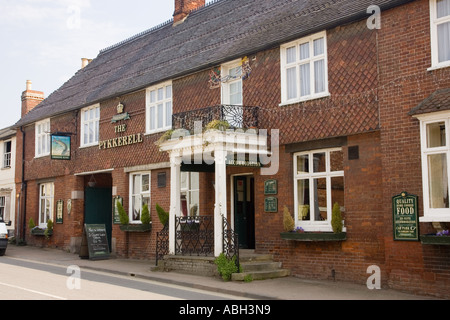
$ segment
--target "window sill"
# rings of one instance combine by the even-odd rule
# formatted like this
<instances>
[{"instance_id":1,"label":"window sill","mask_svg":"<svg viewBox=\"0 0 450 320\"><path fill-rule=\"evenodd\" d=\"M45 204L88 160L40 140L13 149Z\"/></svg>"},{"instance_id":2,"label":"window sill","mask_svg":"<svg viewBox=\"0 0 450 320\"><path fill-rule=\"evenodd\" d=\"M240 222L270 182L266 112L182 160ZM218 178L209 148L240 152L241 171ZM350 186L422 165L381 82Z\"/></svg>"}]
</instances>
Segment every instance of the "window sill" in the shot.
<instances>
[{"instance_id":1,"label":"window sill","mask_svg":"<svg viewBox=\"0 0 450 320\"><path fill-rule=\"evenodd\" d=\"M450 61L446 61L448 62L441 63L431 67L426 70L428 71L432 71L448 67L450 67Z\"/></svg>"},{"instance_id":2,"label":"window sill","mask_svg":"<svg viewBox=\"0 0 450 320\"><path fill-rule=\"evenodd\" d=\"M79 149L81 149L93 147L98 147L99 145L98 141L97 143L82 145L80 145Z\"/></svg>"},{"instance_id":3,"label":"window sill","mask_svg":"<svg viewBox=\"0 0 450 320\"><path fill-rule=\"evenodd\" d=\"M285 240L297 241L310 242L316 242L337 241L342 241L346 240L346 232L337 233L327 232L305 232L301 233L295 232L284 232L280 234L281 238Z\"/></svg>"},{"instance_id":4,"label":"window sill","mask_svg":"<svg viewBox=\"0 0 450 320\"><path fill-rule=\"evenodd\" d=\"M310 101L327 97L331 96L331 94L329 92L326 92L312 96L308 96L307 98L304 98L286 101L279 104L280 107L287 106L294 104L306 102Z\"/></svg>"},{"instance_id":5,"label":"window sill","mask_svg":"<svg viewBox=\"0 0 450 320\"><path fill-rule=\"evenodd\" d=\"M439 216L433 215L428 215L420 217L419 218L419 222L450 222L450 215L437 215Z\"/></svg>"}]
</instances>

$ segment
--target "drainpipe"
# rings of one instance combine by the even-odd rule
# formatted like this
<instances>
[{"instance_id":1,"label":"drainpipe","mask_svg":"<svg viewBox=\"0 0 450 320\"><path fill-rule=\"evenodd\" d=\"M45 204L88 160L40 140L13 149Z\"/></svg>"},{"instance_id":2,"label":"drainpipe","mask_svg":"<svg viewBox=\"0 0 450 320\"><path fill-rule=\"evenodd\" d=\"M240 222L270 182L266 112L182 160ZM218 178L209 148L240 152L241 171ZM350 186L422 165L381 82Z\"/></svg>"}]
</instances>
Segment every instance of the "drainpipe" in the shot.
<instances>
[{"instance_id":1,"label":"drainpipe","mask_svg":"<svg viewBox=\"0 0 450 320\"><path fill-rule=\"evenodd\" d=\"M26 226L26 213L27 193L27 184L25 180L25 132L22 125L20 129L22 133L22 187L21 185L22 190L22 194L24 202L23 207L23 216L22 233L22 237L24 242L25 242Z\"/></svg>"}]
</instances>

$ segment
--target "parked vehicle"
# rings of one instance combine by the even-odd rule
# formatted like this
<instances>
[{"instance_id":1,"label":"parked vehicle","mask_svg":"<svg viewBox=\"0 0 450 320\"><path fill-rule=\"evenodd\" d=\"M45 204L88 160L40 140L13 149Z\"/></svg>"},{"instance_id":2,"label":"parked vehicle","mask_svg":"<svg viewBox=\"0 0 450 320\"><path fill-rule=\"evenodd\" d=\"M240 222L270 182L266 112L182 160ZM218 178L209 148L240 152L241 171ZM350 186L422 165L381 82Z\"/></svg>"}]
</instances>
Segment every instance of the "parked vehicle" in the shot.
<instances>
[{"instance_id":1,"label":"parked vehicle","mask_svg":"<svg viewBox=\"0 0 450 320\"><path fill-rule=\"evenodd\" d=\"M7 248L8 242L8 232L6 226L7 225L3 222L0 222L0 256L3 256L5 253Z\"/></svg>"}]
</instances>

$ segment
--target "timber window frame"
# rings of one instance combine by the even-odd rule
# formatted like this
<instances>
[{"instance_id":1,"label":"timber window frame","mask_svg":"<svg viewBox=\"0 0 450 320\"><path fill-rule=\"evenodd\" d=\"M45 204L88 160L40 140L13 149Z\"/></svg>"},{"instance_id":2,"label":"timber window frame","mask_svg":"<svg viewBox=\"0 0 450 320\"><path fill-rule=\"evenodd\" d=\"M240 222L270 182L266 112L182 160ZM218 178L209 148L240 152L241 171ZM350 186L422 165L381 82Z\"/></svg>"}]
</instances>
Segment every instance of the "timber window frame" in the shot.
<instances>
[{"instance_id":1,"label":"timber window frame","mask_svg":"<svg viewBox=\"0 0 450 320\"><path fill-rule=\"evenodd\" d=\"M282 45L280 48L281 58L281 106L329 96L328 85L328 63L327 40L327 35L326 30Z\"/></svg>"},{"instance_id":2,"label":"timber window frame","mask_svg":"<svg viewBox=\"0 0 450 320\"><path fill-rule=\"evenodd\" d=\"M151 171L145 172L134 172L129 174L129 195L130 199L129 204L129 218L130 224L141 224L141 217L143 205L147 204L150 211L151 205ZM138 210L136 207L138 203L140 207Z\"/></svg>"},{"instance_id":3,"label":"timber window frame","mask_svg":"<svg viewBox=\"0 0 450 320\"><path fill-rule=\"evenodd\" d=\"M432 66L427 70L431 70L450 66L450 0L430 0L430 21L431 43L431 48ZM444 36L439 37L440 34Z\"/></svg>"},{"instance_id":4,"label":"timber window frame","mask_svg":"<svg viewBox=\"0 0 450 320\"><path fill-rule=\"evenodd\" d=\"M44 183L39 184L39 217L38 224L39 228L46 229L48 220L54 221L53 216L54 218L54 182Z\"/></svg>"},{"instance_id":5,"label":"timber window frame","mask_svg":"<svg viewBox=\"0 0 450 320\"><path fill-rule=\"evenodd\" d=\"M51 123L50 118L42 121L36 122L35 127L35 158L44 157L50 155L50 149Z\"/></svg>"},{"instance_id":6,"label":"timber window frame","mask_svg":"<svg viewBox=\"0 0 450 320\"><path fill-rule=\"evenodd\" d=\"M172 81L169 81L150 87L146 89L146 134L152 134L166 131L172 129L173 103L173 88Z\"/></svg>"},{"instance_id":7,"label":"timber window frame","mask_svg":"<svg viewBox=\"0 0 450 320\"><path fill-rule=\"evenodd\" d=\"M331 220L333 204L338 202L343 212L345 209L344 190L345 186L342 148L329 148L295 153L293 157L294 167L294 194L295 216L295 223L296 227L300 227L307 232L332 232Z\"/></svg>"},{"instance_id":8,"label":"timber window frame","mask_svg":"<svg viewBox=\"0 0 450 320\"><path fill-rule=\"evenodd\" d=\"M449 194L450 176L449 172L450 164L450 111L443 111L424 115L416 116L420 121L421 155L422 161L423 201L424 210L424 215L418 218L420 222L450 222L450 199Z\"/></svg>"},{"instance_id":9,"label":"timber window frame","mask_svg":"<svg viewBox=\"0 0 450 320\"><path fill-rule=\"evenodd\" d=\"M96 104L89 107L85 108L81 110L81 127L80 146L81 148L85 147L96 146L99 144L99 133L100 127L99 129L100 117L100 104Z\"/></svg>"}]
</instances>

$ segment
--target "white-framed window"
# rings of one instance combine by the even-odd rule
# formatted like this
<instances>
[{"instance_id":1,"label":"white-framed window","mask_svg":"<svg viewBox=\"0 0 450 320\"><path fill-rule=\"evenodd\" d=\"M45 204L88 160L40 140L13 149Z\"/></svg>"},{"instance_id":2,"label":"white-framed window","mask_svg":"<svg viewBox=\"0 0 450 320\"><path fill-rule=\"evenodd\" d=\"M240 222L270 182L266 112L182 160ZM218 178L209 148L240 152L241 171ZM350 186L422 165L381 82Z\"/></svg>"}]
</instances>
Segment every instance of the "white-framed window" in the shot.
<instances>
[{"instance_id":1,"label":"white-framed window","mask_svg":"<svg viewBox=\"0 0 450 320\"><path fill-rule=\"evenodd\" d=\"M35 157L42 157L50 155L50 134L51 136L50 127L50 119L46 119L35 124Z\"/></svg>"},{"instance_id":2,"label":"white-framed window","mask_svg":"<svg viewBox=\"0 0 450 320\"><path fill-rule=\"evenodd\" d=\"M4 196L0 196L0 221L5 221L6 205L6 197Z\"/></svg>"},{"instance_id":3,"label":"white-framed window","mask_svg":"<svg viewBox=\"0 0 450 320\"><path fill-rule=\"evenodd\" d=\"M39 228L47 228L47 223L49 219L53 220L54 206L54 183L43 183L39 185Z\"/></svg>"},{"instance_id":4,"label":"white-framed window","mask_svg":"<svg viewBox=\"0 0 450 320\"><path fill-rule=\"evenodd\" d=\"M325 31L285 44L281 46L281 88L282 95L281 104L288 104L328 96L328 72L327 49L327 42L326 31Z\"/></svg>"},{"instance_id":5,"label":"white-framed window","mask_svg":"<svg viewBox=\"0 0 450 320\"><path fill-rule=\"evenodd\" d=\"M100 106L101 105L98 104L85 108L81 110L81 136L80 147L86 147L98 145L99 139L99 133L100 111Z\"/></svg>"},{"instance_id":6,"label":"white-framed window","mask_svg":"<svg viewBox=\"0 0 450 320\"><path fill-rule=\"evenodd\" d=\"M424 216L419 218L422 222L450 222L449 190L450 178L449 171L450 147L449 143L450 121L450 112L439 112L431 114L417 117L421 122L421 139L422 161L423 196Z\"/></svg>"},{"instance_id":7,"label":"white-framed window","mask_svg":"<svg viewBox=\"0 0 450 320\"><path fill-rule=\"evenodd\" d=\"M130 223L141 223L141 217L142 209L145 204L148 205L150 211L150 203L151 181L151 172L140 172L136 173L130 174L130 196L129 215Z\"/></svg>"},{"instance_id":8,"label":"white-framed window","mask_svg":"<svg viewBox=\"0 0 450 320\"><path fill-rule=\"evenodd\" d=\"M11 168L12 154L12 142L11 140L9 141L5 141L4 144L3 163L3 168Z\"/></svg>"},{"instance_id":9,"label":"white-framed window","mask_svg":"<svg viewBox=\"0 0 450 320\"><path fill-rule=\"evenodd\" d=\"M344 186L343 150L340 148L307 151L294 154L294 190L295 216L296 226L301 227L306 231L317 231L332 232L331 221L333 204L338 203L342 211L345 212Z\"/></svg>"},{"instance_id":10,"label":"white-framed window","mask_svg":"<svg viewBox=\"0 0 450 320\"><path fill-rule=\"evenodd\" d=\"M200 204L200 197L199 176L199 172L181 172L181 207L182 215L192 217L199 216Z\"/></svg>"},{"instance_id":11,"label":"white-framed window","mask_svg":"<svg viewBox=\"0 0 450 320\"><path fill-rule=\"evenodd\" d=\"M243 97L242 64L242 60L240 59L238 60L221 65L221 75L222 79L221 92L221 96L222 104L229 105L243 106Z\"/></svg>"},{"instance_id":12,"label":"white-framed window","mask_svg":"<svg viewBox=\"0 0 450 320\"><path fill-rule=\"evenodd\" d=\"M446 67L450 65L450 0L430 0L431 38L432 68Z\"/></svg>"},{"instance_id":13,"label":"white-framed window","mask_svg":"<svg viewBox=\"0 0 450 320\"><path fill-rule=\"evenodd\" d=\"M173 110L172 87L172 82L167 82L156 86L151 87L146 90L146 133L150 134L168 130L172 129L172 114Z\"/></svg>"}]
</instances>

